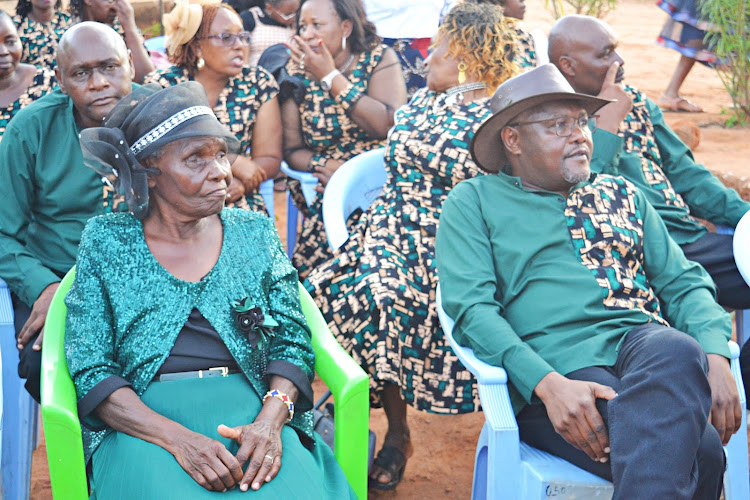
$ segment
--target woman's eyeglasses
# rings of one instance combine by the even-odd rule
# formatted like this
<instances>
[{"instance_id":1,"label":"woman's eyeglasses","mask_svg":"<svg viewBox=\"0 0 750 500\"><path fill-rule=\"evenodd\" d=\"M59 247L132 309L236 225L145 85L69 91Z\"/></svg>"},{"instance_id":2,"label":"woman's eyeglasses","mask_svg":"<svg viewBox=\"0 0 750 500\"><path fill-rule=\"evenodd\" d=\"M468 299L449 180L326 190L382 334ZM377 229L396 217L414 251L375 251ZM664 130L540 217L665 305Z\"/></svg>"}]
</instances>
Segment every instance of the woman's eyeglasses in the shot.
<instances>
[{"instance_id":1,"label":"woman's eyeglasses","mask_svg":"<svg viewBox=\"0 0 750 500\"><path fill-rule=\"evenodd\" d=\"M588 116L584 114L576 118L568 116L553 117L540 120L520 122L509 124L512 127L533 124L550 122L555 119L554 129L557 136L562 137L570 137L573 133L575 125L583 131L588 131L593 132L596 128L596 123L597 115Z\"/></svg>"},{"instance_id":2,"label":"woman's eyeglasses","mask_svg":"<svg viewBox=\"0 0 750 500\"><path fill-rule=\"evenodd\" d=\"M214 35L206 36L201 39L216 39L224 46L230 47L234 45L236 40L240 41L241 45L248 46L251 40L251 32L243 31L238 33L222 33Z\"/></svg>"}]
</instances>

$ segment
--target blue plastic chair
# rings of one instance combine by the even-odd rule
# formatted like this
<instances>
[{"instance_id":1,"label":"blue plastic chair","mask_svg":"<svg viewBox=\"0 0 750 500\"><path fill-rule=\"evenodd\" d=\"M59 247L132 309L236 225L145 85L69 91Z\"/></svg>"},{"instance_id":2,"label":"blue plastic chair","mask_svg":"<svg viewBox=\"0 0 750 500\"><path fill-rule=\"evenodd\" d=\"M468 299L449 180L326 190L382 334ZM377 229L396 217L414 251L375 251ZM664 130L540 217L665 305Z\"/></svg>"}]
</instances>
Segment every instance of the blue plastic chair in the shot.
<instances>
[{"instance_id":1,"label":"blue plastic chair","mask_svg":"<svg viewBox=\"0 0 750 500\"><path fill-rule=\"evenodd\" d=\"M165 45L165 36L156 36L158 37L153 37L149 39L145 40L144 44L148 51L155 51L164 53L166 52Z\"/></svg>"},{"instance_id":2,"label":"blue plastic chair","mask_svg":"<svg viewBox=\"0 0 750 500\"><path fill-rule=\"evenodd\" d=\"M481 403L486 419L477 445L472 493L472 499L505 499L509 500L538 499L554 496L563 499L594 498L604 500L612 497L613 489L612 484L564 460L520 442L516 420L510 401L507 385L507 374L504 369L489 365L475 357L472 349L461 346L454 340L452 333L454 322L442 309L440 288L438 284L436 296L438 315L445 334L458 358L477 378ZM728 465L724 481L724 499L729 500L745 500L750 498L750 477L748 473L748 450L746 412L742 411L742 427L731 439L725 450L728 458ZM741 407L745 409L745 394L738 361L739 349L736 343L730 342L731 370L737 384Z\"/></svg>"},{"instance_id":3,"label":"blue plastic chair","mask_svg":"<svg viewBox=\"0 0 750 500\"><path fill-rule=\"evenodd\" d=\"M259 191L265 203L268 214L272 221L275 221L274 207L274 179L268 179L261 183L259 187Z\"/></svg>"},{"instance_id":4,"label":"blue plastic chair","mask_svg":"<svg viewBox=\"0 0 750 500\"><path fill-rule=\"evenodd\" d=\"M37 443L38 421L38 406L25 389L22 380L17 374L18 358L18 350L16 346L13 309L9 290L6 283L0 278L0 353L2 357L2 395L3 405L2 426L3 430L0 463L2 474L2 482L0 486L1 498L24 500L28 500L29 494L32 453Z\"/></svg>"},{"instance_id":5,"label":"blue plastic chair","mask_svg":"<svg viewBox=\"0 0 750 500\"><path fill-rule=\"evenodd\" d=\"M379 197L386 182L387 176L384 166L384 148L379 148L358 155L352 158L339 167L329 180L324 193L323 202L323 217L326 234L330 247L335 250L345 243L349 236L346 222L351 213L358 208L366 210L373 201Z\"/></svg>"},{"instance_id":6,"label":"blue plastic chair","mask_svg":"<svg viewBox=\"0 0 750 500\"><path fill-rule=\"evenodd\" d=\"M316 194L315 188L320 181L309 172L302 172L291 169L286 162L281 162L281 171L289 178L298 180L301 184L302 193L308 206L314 201ZM299 212L289 193L287 191L287 255L291 259L297 239L297 234L299 222Z\"/></svg>"}]
</instances>

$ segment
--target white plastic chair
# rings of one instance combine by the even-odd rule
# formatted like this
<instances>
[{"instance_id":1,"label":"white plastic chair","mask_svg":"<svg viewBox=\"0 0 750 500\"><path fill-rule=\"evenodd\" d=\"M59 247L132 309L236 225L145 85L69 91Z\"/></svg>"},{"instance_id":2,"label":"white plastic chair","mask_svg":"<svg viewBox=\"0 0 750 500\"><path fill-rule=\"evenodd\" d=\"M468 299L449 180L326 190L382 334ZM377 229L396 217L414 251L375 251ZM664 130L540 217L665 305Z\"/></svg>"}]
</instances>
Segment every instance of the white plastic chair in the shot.
<instances>
[{"instance_id":1,"label":"white plastic chair","mask_svg":"<svg viewBox=\"0 0 750 500\"><path fill-rule=\"evenodd\" d=\"M261 183L259 187L259 191L265 203L268 214L272 221L275 221L274 206L274 179L268 179Z\"/></svg>"},{"instance_id":2,"label":"white plastic chair","mask_svg":"<svg viewBox=\"0 0 750 500\"><path fill-rule=\"evenodd\" d=\"M326 234L330 247L335 250L345 243L349 236L346 222L351 213L358 208L365 210L381 193L387 178L384 166L384 148L379 148L358 155L352 158L339 167L329 180L324 193L323 202L323 217Z\"/></svg>"},{"instance_id":3,"label":"white plastic chair","mask_svg":"<svg viewBox=\"0 0 750 500\"><path fill-rule=\"evenodd\" d=\"M315 188L320 181L309 172L302 172L291 169L286 162L281 162L281 170L287 177L298 180L300 182L303 195L307 205L310 206L314 201L316 194ZM297 230L299 222L299 212L290 195L287 191L287 255L291 259L297 239Z\"/></svg>"},{"instance_id":4,"label":"white plastic chair","mask_svg":"<svg viewBox=\"0 0 750 500\"><path fill-rule=\"evenodd\" d=\"M747 212L740 220L735 229L733 241L733 249L735 261L740 273L750 287L750 212Z\"/></svg>"},{"instance_id":5,"label":"white plastic chair","mask_svg":"<svg viewBox=\"0 0 750 500\"><path fill-rule=\"evenodd\" d=\"M534 42L534 46L537 62L537 67L547 63L549 63L548 50L548 41L546 33L542 29L538 28L530 32Z\"/></svg>"},{"instance_id":6,"label":"white plastic chair","mask_svg":"<svg viewBox=\"0 0 750 500\"><path fill-rule=\"evenodd\" d=\"M551 496L562 499L590 499L605 500L611 498L613 491L612 484L564 460L520 442L517 424L508 393L506 372L502 368L491 366L475 357L472 349L458 345L452 334L454 323L442 308L440 288L438 284L436 298L438 315L445 334L458 359L477 377L480 399L486 420L477 445L472 493L472 499L491 499L518 500L547 498ZM748 450L746 412L742 411L742 427L731 439L725 450L728 458L728 465L724 480L724 494L726 500L745 500L750 498L750 480L748 474ZM745 394L739 367L739 348L736 343L730 342L731 370L737 384L741 407L745 409Z\"/></svg>"},{"instance_id":7,"label":"white plastic chair","mask_svg":"<svg viewBox=\"0 0 750 500\"><path fill-rule=\"evenodd\" d=\"M13 310L10 293L6 283L0 278L0 345L2 388L2 445L0 449L0 470L2 474L2 483L0 483L0 498L24 500L28 500L29 496L32 453L37 444L38 422L38 406L25 389L22 380L17 374L18 352L16 345Z\"/></svg>"}]
</instances>

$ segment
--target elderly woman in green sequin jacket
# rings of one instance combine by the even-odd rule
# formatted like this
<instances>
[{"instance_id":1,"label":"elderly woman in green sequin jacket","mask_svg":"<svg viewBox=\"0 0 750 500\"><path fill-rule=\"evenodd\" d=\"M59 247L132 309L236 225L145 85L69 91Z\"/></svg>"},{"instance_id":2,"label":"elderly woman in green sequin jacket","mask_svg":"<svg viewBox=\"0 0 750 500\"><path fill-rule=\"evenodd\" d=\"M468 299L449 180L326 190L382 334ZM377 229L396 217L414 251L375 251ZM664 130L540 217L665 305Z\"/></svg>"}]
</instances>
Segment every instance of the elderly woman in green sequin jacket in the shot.
<instances>
[{"instance_id":1,"label":"elderly woman in green sequin jacket","mask_svg":"<svg viewBox=\"0 0 750 500\"><path fill-rule=\"evenodd\" d=\"M114 180L130 211L91 219L83 233L78 259L76 279L66 299L68 310L65 344L69 368L76 387L92 490L95 498L213 498L217 491L232 497L254 488L254 498L305 497L313 490L320 499L355 497L329 448L312 432L312 388L314 359L309 333L299 302L297 275L285 256L272 222L263 214L223 208L238 142L214 117L200 83L190 82L165 89L153 83L137 89L112 110L103 127L87 129L80 134L86 164Z\"/></svg>"}]
</instances>

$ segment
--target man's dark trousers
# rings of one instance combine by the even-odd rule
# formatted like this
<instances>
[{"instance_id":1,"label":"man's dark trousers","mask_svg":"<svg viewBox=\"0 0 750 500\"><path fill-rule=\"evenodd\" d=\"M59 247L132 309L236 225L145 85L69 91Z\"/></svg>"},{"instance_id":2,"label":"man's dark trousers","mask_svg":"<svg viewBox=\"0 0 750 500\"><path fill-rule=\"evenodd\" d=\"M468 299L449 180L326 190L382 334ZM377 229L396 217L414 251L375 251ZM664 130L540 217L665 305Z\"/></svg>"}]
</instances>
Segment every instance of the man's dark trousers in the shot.
<instances>
[{"instance_id":1,"label":"man's dark trousers","mask_svg":"<svg viewBox=\"0 0 750 500\"><path fill-rule=\"evenodd\" d=\"M568 378L595 382L612 387L619 394L610 401L597 399L597 407L608 428L611 449L610 462L602 464L593 461L583 452L569 444L554 430L543 405L528 405L517 416L521 439L528 444L556 455L615 484L614 499L654 498L715 500L720 497L725 467L725 457L718 433L707 420L711 405L711 393L707 378L708 365L706 356L701 347L693 338L672 328L649 324L632 329L621 346L614 367L589 367L567 374Z\"/></svg>"}]
</instances>

